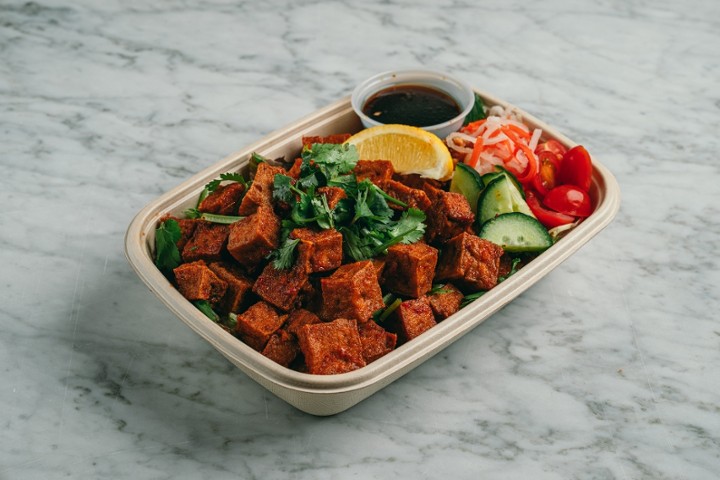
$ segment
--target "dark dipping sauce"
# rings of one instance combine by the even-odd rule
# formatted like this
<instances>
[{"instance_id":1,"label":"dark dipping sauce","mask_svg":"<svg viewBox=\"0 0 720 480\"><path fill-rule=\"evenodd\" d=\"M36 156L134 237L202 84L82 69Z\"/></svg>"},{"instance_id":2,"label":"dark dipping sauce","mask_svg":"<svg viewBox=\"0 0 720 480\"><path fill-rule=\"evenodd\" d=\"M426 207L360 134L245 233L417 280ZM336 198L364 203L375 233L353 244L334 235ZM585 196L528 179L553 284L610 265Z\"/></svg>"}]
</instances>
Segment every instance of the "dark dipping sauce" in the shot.
<instances>
[{"instance_id":1,"label":"dark dipping sauce","mask_svg":"<svg viewBox=\"0 0 720 480\"><path fill-rule=\"evenodd\" d=\"M420 127L436 125L451 120L461 113L460 107L452 97L444 92L434 88L420 85L398 85L381 90L370 97L362 108L363 113L374 120L384 124L402 124Z\"/></svg>"}]
</instances>

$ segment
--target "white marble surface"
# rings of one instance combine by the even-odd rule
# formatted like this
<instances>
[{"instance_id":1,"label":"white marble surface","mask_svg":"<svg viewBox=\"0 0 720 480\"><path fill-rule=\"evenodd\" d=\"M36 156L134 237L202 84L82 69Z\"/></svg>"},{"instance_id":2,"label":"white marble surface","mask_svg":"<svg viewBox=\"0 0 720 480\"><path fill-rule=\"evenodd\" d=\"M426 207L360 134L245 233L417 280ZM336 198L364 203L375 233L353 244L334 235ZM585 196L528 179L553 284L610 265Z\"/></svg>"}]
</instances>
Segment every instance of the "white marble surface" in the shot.
<instances>
[{"instance_id":1,"label":"white marble surface","mask_svg":"<svg viewBox=\"0 0 720 480\"><path fill-rule=\"evenodd\" d=\"M667 1L523 2L379 1L158 2L0 1L0 188L4 205L0 219L0 426L0 479L99 478L291 478L714 479L720 471L720 284L719 247L720 5L715 0ZM622 208L613 224L552 273L442 354L352 409L334 417L316 418L295 410L244 376L167 311L135 276L123 256L123 234L131 218L146 203L227 154L350 92L355 84L373 73L400 66L443 69L526 109L583 144L618 177L623 193Z\"/></svg>"}]
</instances>

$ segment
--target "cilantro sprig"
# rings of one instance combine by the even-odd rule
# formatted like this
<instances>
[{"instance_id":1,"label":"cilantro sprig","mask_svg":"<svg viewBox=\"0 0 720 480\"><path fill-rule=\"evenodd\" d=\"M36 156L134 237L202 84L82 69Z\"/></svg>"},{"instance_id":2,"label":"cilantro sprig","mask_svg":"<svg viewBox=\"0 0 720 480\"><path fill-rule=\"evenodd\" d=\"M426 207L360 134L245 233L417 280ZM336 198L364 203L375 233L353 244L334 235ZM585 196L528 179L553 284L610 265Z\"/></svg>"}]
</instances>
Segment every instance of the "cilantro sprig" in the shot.
<instances>
[{"instance_id":1,"label":"cilantro sprig","mask_svg":"<svg viewBox=\"0 0 720 480\"><path fill-rule=\"evenodd\" d=\"M302 150L302 161L299 178L296 180L286 175L278 174L274 177L273 198L292 206L289 218L284 221L280 241L281 247L270 255L276 268L290 268L294 260L294 251L298 242L289 240L289 233L295 227L314 227L322 229L336 228L343 236L346 254L356 261L370 259L386 251L390 246L400 243L414 243L422 237L425 231L425 215L422 211L412 208L405 211L397 219L395 211L388 206L389 201L404 207L408 205L390 196L368 179L359 182L352 171L358 160L357 150L352 145L314 144ZM326 195L317 194L317 189L325 186L342 188L347 196L330 209Z\"/></svg>"},{"instance_id":2,"label":"cilantro sprig","mask_svg":"<svg viewBox=\"0 0 720 480\"><path fill-rule=\"evenodd\" d=\"M181 230L178 222L173 219L167 219L159 224L155 234L155 242L156 252L155 261L156 265L161 271L166 272L170 271L179 266L181 262L181 258L177 243L181 237Z\"/></svg>"}]
</instances>

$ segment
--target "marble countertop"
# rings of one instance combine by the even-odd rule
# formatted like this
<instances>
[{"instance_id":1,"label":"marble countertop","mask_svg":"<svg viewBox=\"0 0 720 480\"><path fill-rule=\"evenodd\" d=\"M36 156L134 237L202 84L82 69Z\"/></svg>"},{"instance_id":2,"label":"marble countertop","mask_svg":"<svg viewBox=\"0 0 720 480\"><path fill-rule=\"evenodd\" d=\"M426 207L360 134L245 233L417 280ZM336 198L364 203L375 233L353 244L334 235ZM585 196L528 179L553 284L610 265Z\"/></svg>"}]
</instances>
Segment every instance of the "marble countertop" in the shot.
<instances>
[{"instance_id":1,"label":"marble countertop","mask_svg":"<svg viewBox=\"0 0 720 480\"><path fill-rule=\"evenodd\" d=\"M0 479L103 478L292 478L713 479L720 472L720 267L719 153L720 97L720 5L712 0L641 2L404 1L360 2L305 1L223 2L30 1L0 3L0 186L4 206L0 221L0 362L2 369L0 396ZM622 207L614 222L563 264L467 336L398 381L344 413L324 419L301 413L250 380L171 314L135 276L123 255L123 237L130 220L145 204L226 155L343 96L365 77L396 67L426 67L449 72L538 116L580 143L616 175L622 190Z\"/></svg>"}]
</instances>

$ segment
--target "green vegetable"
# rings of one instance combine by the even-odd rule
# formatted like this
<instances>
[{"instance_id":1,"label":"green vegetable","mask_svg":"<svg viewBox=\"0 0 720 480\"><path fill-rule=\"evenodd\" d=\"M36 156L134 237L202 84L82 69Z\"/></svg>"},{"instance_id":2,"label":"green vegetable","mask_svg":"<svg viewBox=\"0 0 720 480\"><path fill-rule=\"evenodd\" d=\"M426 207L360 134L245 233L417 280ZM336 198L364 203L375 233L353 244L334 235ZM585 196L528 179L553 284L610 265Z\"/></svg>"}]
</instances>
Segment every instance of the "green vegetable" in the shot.
<instances>
[{"instance_id":1,"label":"green vegetable","mask_svg":"<svg viewBox=\"0 0 720 480\"><path fill-rule=\"evenodd\" d=\"M483 99L475 92L475 99L473 107L464 120L463 125L466 125L472 122L483 119L487 117L486 108Z\"/></svg>"},{"instance_id":2,"label":"green vegetable","mask_svg":"<svg viewBox=\"0 0 720 480\"><path fill-rule=\"evenodd\" d=\"M245 217L241 216L234 216L222 215L205 212L201 212L196 208L189 208L184 211L186 218L191 219L202 219L209 222L223 224L231 224L236 222Z\"/></svg>"},{"instance_id":3,"label":"green vegetable","mask_svg":"<svg viewBox=\"0 0 720 480\"><path fill-rule=\"evenodd\" d=\"M271 254L274 258L273 265L277 270L288 269L293 266L295 259L295 249L300 240L298 239L294 239L286 238L282 244L281 247Z\"/></svg>"},{"instance_id":4,"label":"green vegetable","mask_svg":"<svg viewBox=\"0 0 720 480\"><path fill-rule=\"evenodd\" d=\"M434 295L451 293L453 290L445 288L446 284L434 284L431 289L428 293L428 295Z\"/></svg>"},{"instance_id":5,"label":"green vegetable","mask_svg":"<svg viewBox=\"0 0 720 480\"><path fill-rule=\"evenodd\" d=\"M166 272L170 271L180 265L181 261L180 253L178 249L177 244L181 237L181 230L177 221L172 219L168 219L160 223L156 230L155 239L155 249L156 251L155 262L157 266L161 271Z\"/></svg>"},{"instance_id":6,"label":"green vegetable","mask_svg":"<svg viewBox=\"0 0 720 480\"><path fill-rule=\"evenodd\" d=\"M483 180L478 172L473 168L463 163L458 163L457 165L449 188L450 192L460 193L467 199L474 214L478 213L477 212L478 199L483 189L484 185Z\"/></svg>"},{"instance_id":7,"label":"green vegetable","mask_svg":"<svg viewBox=\"0 0 720 480\"><path fill-rule=\"evenodd\" d=\"M397 298L381 312L375 319L376 323L381 323L385 321L400 305L403 299Z\"/></svg>"},{"instance_id":8,"label":"green vegetable","mask_svg":"<svg viewBox=\"0 0 720 480\"><path fill-rule=\"evenodd\" d=\"M541 252L553 245L553 241L544 226L536 219L519 212L503 213L483 224L478 234L480 237L502 246L505 251L512 252Z\"/></svg>"},{"instance_id":9,"label":"green vegetable","mask_svg":"<svg viewBox=\"0 0 720 480\"><path fill-rule=\"evenodd\" d=\"M292 205L290 218L284 221L281 236L281 247L269 256L274 259L276 268L289 268L292 264L295 244L286 241L292 228L315 226L322 229L336 228L343 236L345 253L356 261L372 258L383 252L389 247L398 243L413 243L421 238L425 230L425 213L416 209L408 209L396 220L394 211L388 205L388 200L406 208L405 203L395 199L367 179L358 182L352 170L357 162L357 152L352 145L314 144L302 151L303 161L297 181L282 173L275 175L273 183L273 199ZM318 187L331 186L343 189L348 197L339 201L332 210L329 206L326 196L316 194Z\"/></svg>"},{"instance_id":10,"label":"green vegetable","mask_svg":"<svg viewBox=\"0 0 720 480\"><path fill-rule=\"evenodd\" d=\"M506 280L511 276L517 272L517 267L520 262L521 262L521 258L516 257L512 259L512 261L511 268L507 275L498 277L498 283L500 283Z\"/></svg>"},{"instance_id":11,"label":"green vegetable","mask_svg":"<svg viewBox=\"0 0 720 480\"><path fill-rule=\"evenodd\" d=\"M462 302L461 300L460 308L463 308L477 299L484 295L488 291L480 291L470 294L464 296Z\"/></svg>"},{"instance_id":12,"label":"green vegetable","mask_svg":"<svg viewBox=\"0 0 720 480\"><path fill-rule=\"evenodd\" d=\"M213 310L210 304L207 300L197 300L192 302L199 310L209 318L215 322L219 322L220 318L218 314Z\"/></svg>"},{"instance_id":13,"label":"green vegetable","mask_svg":"<svg viewBox=\"0 0 720 480\"><path fill-rule=\"evenodd\" d=\"M476 223L478 230L486 222L500 214L512 212L520 212L533 218L534 216L522 196L522 195L513 182L505 174L498 174L498 176L492 179L482 192L478 200Z\"/></svg>"}]
</instances>

